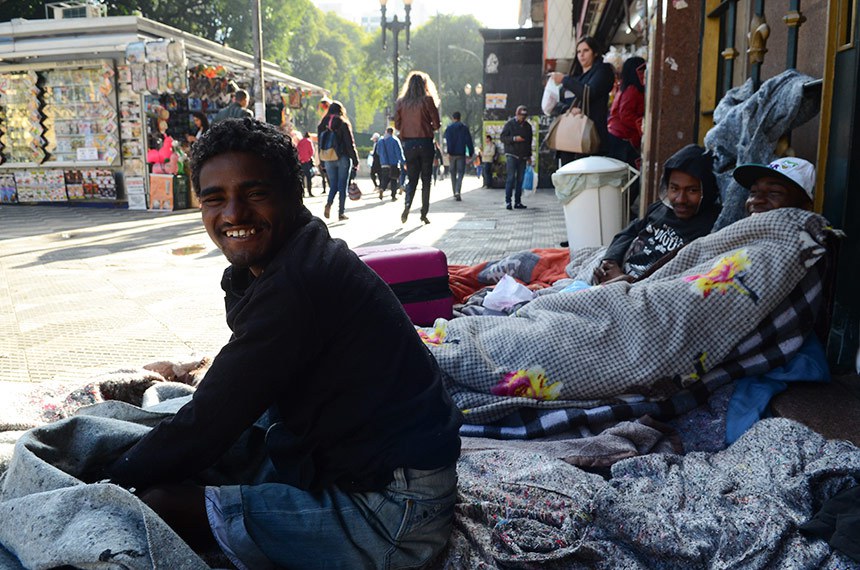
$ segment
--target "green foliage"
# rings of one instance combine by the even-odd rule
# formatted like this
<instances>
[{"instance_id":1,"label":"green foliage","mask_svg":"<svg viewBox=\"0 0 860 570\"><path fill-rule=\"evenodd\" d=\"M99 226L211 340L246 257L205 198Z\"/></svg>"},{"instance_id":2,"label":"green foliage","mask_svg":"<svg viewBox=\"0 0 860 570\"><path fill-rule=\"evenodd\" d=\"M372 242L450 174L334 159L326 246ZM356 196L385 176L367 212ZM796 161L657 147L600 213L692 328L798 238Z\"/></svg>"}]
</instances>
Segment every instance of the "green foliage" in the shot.
<instances>
[{"instance_id":1,"label":"green foliage","mask_svg":"<svg viewBox=\"0 0 860 570\"><path fill-rule=\"evenodd\" d=\"M383 131L386 125L385 109L391 106L393 83L393 42L389 31L387 51L382 51L380 31L370 34L334 13L322 13L308 0L261 0L264 58L280 65L286 73L327 88L334 98L343 102L356 131ZM474 93L468 99L462 91L466 82L474 86L481 81L481 64L472 55L447 48L451 43L482 56L483 48L477 20L470 16L440 15L412 32L411 50L406 49L404 32L400 36L398 90L409 70L418 69L428 72L438 85L444 115L460 109L466 123L475 130L480 126L480 99ZM250 0L105 0L109 15L139 15L249 53L254 53ZM41 19L45 17L44 0L0 0L0 22L16 18ZM315 130L318 117L315 107L295 115L301 129Z\"/></svg>"}]
</instances>

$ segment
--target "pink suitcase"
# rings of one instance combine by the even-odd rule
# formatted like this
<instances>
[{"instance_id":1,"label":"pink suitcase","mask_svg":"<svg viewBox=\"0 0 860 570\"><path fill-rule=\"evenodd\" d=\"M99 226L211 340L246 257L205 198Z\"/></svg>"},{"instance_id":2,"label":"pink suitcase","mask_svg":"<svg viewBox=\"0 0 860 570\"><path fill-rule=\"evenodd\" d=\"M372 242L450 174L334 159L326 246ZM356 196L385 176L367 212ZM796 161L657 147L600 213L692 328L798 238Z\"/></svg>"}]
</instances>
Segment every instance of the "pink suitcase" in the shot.
<instances>
[{"instance_id":1,"label":"pink suitcase","mask_svg":"<svg viewBox=\"0 0 860 570\"><path fill-rule=\"evenodd\" d=\"M420 326L431 326L437 318L453 318L453 295L448 284L448 271L446 255L441 250L427 246L398 244L356 248L354 252L390 286L402 304L413 323Z\"/></svg>"}]
</instances>

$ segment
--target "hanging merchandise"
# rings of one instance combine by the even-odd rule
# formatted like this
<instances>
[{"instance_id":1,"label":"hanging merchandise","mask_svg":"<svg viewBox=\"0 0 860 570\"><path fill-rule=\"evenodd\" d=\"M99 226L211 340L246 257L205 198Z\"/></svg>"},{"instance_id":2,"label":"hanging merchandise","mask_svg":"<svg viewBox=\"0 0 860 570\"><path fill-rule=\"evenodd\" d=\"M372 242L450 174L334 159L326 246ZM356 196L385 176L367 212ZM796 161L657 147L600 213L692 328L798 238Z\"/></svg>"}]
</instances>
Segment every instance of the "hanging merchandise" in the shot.
<instances>
[{"instance_id":1,"label":"hanging merchandise","mask_svg":"<svg viewBox=\"0 0 860 570\"><path fill-rule=\"evenodd\" d=\"M0 204L7 203L17 203L17 188L14 174L0 174Z\"/></svg>"},{"instance_id":2,"label":"hanging merchandise","mask_svg":"<svg viewBox=\"0 0 860 570\"><path fill-rule=\"evenodd\" d=\"M44 121L44 116L41 111L40 97L42 93L41 79L35 71L0 74L0 148L2 148L3 162L13 164L40 164L45 158Z\"/></svg>"},{"instance_id":3,"label":"hanging merchandise","mask_svg":"<svg viewBox=\"0 0 860 570\"><path fill-rule=\"evenodd\" d=\"M289 90L289 105L291 108L298 109L302 107L302 90L298 88L293 88Z\"/></svg>"},{"instance_id":4,"label":"hanging merchandise","mask_svg":"<svg viewBox=\"0 0 860 570\"><path fill-rule=\"evenodd\" d=\"M119 154L118 125L114 89L114 73L112 65L105 63L96 66L50 70L44 73L45 105L44 109L48 158L45 163L64 164L80 162L99 162L108 165L113 164Z\"/></svg>"}]
</instances>

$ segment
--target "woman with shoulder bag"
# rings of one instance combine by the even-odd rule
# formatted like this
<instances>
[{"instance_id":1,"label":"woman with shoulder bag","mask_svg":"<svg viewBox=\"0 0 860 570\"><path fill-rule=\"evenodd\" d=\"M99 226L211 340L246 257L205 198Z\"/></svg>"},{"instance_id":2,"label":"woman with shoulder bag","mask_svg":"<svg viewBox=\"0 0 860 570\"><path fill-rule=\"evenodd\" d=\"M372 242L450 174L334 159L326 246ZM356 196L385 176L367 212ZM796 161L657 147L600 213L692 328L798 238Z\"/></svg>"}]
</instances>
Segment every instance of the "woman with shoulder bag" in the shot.
<instances>
[{"instance_id":1,"label":"woman with shoulder bag","mask_svg":"<svg viewBox=\"0 0 860 570\"><path fill-rule=\"evenodd\" d=\"M570 74L566 76L559 72L552 73L552 81L556 84L560 84L562 92L557 114L567 111L571 106L588 110L588 117L594 124L600 139L599 151L592 154L605 154L607 135L607 122L609 107L609 95L615 83L615 72L611 65L603 61L603 52L596 40L589 36L585 36L577 43L576 60ZM559 166L586 155L563 151L557 151ZM586 93L588 98L585 102Z\"/></svg>"},{"instance_id":2,"label":"woman with shoulder bag","mask_svg":"<svg viewBox=\"0 0 860 570\"><path fill-rule=\"evenodd\" d=\"M325 165L325 171L328 177L330 189L324 211L324 217L329 219L331 207L335 197L338 196L338 219L341 221L349 219L345 214L346 191L351 171L357 173L359 166L359 162L350 123L340 102L332 102L329 106L326 114L318 125L318 142L321 159ZM324 139L334 136L333 152L326 153L335 156L324 157L323 153L329 150L325 148Z\"/></svg>"},{"instance_id":3,"label":"woman with shoulder bag","mask_svg":"<svg viewBox=\"0 0 860 570\"><path fill-rule=\"evenodd\" d=\"M428 74L418 71L411 71L395 104L394 126L399 132L405 156L408 175L408 182L404 210L401 216L401 222L406 223L419 178L422 184L421 195L421 221L428 225L429 199L434 157L434 133L441 126L438 108L439 99L434 85Z\"/></svg>"}]
</instances>

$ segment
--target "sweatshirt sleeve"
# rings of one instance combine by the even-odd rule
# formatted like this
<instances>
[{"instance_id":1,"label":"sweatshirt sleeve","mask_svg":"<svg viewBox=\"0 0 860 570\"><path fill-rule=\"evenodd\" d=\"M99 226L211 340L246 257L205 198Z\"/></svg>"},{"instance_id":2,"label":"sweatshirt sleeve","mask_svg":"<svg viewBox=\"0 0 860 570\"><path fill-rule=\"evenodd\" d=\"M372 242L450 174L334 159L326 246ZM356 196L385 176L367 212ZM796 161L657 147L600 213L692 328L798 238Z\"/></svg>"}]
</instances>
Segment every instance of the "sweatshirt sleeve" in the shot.
<instances>
[{"instance_id":1,"label":"sweatshirt sleeve","mask_svg":"<svg viewBox=\"0 0 860 570\"><path fill-rule=\"evenodd\" d=\"M290 334L284 322L313 322L313 315L301 314L310 303L291 302L289 319L284 314L282 296L270 282L265 290L259 291L258 305L272 310L258 310L235 325L234 336L220 352L190 401L173 416L162 421L123 455L107 467L107 474L113 481L142 489L158 484L180 482L191 477L215 463L223 454L276 400L278 395L291 389L290 371L302 369L311 349L304 344L305 331L300 335ZM272 356L274 350L280 357L275 361Z\"/></svg>"},{"instance_id":2,"label":"sweatshirt sleeve","mask_svg":"<svg viewBox=\"0 0 860 570\"><path fill-rule=\"evenodd\" d=\"M614 261L621 265L628 249L630 245L639 233L644 228L644 224L642 220L636 219L631 222L624 230L615 235L602 259Z\"/></svg>"},{"instance_id":3,"label":"sweatshirt sleeve","mask_svg":"<svg viewBox=\"0 0 860 570\"><path fill-rule=\"evenodd\" d=\"M593 73L585 83L571 76L565 76L562 81L563 88L570 91L576 96L577 104L581 109L584 96L584 89L586 85L589 87L589 99L588 103L591 107L593 100L602 96L608 96L614 84L615 78L610 64L600 63Z\"/></svg>"},{"instance_id":4,"label":"sweatshirt sleeve","mask_svg":"<svg viewBox=\"0 0 860 570\"><path fill-rule=\"evenodd\" d=\"M501 134L500 132L500 140L505 144L511 144L513 143L511 131L512 129L512 121L509 121L504 124Z\"/></svg>"}]
</instances>

